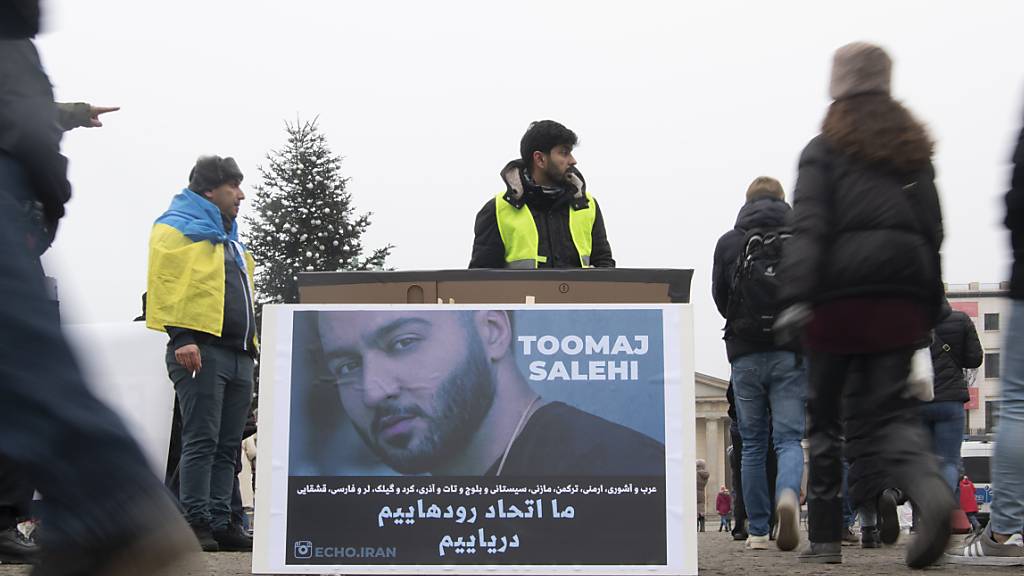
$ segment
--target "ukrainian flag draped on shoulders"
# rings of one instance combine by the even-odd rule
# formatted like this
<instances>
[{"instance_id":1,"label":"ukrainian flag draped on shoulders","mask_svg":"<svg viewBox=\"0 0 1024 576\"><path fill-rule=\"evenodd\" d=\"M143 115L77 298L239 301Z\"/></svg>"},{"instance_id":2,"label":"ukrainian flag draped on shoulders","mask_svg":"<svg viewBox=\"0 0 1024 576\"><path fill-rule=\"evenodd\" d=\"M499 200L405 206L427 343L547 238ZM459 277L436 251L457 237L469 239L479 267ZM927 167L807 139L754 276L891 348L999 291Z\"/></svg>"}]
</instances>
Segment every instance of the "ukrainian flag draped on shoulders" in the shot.
<instances>
[{"instance_id":1,"label":"ukrainian flag draped on shoulders","mask_svg":"<svg viewBox=\"0 0 1024 576\"><path fill-rule=\"evenodd\" d=\"M155 221L150 238L146 322L148 328L165 332L166 325L190 329L221 337L224 316L225 286L225 248L232 246L235 260L247 276L250 294L254 293L253 272L255 264L251 255L238 239L237 223L233 222L229 232L225 231L220 211L214 204L202 196L186 188L174 197L168 210Z\"/></svg>"}]
</instances>

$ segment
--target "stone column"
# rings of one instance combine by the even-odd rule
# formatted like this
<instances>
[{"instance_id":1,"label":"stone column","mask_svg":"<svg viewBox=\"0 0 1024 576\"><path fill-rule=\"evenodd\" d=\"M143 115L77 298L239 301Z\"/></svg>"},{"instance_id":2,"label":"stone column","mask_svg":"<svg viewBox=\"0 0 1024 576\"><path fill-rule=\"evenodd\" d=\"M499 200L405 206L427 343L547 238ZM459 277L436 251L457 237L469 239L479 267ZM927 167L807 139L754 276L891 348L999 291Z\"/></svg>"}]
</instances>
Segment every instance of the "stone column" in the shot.
<instances>
[{"instance_id":1,"label":"stone column","mask_svg":"<svg viewBox=\"0 0 1024 576\"><path fill-rule=\"evenodd\" d=\"M705 426L706 460L709 477L705 493L705 502L707 511L709 515L716 513L714 509L714 497L724 477L721 469L722 459L722 440L720 436L718 419L709 415L705 420Z\"/></svg>"}]
</instances>

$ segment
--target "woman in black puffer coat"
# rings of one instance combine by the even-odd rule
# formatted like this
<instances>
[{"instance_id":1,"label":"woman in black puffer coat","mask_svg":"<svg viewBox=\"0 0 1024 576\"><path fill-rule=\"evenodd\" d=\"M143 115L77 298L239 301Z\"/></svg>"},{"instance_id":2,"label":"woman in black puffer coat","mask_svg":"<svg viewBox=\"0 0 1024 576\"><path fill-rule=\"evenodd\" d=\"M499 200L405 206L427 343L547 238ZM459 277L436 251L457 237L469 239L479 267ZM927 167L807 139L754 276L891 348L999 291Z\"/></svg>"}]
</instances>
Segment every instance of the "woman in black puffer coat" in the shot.
<instances>
[{"instance_id":1,"label":"woman in black puffer coat","mask_svg":"<svg viewBox=\"0 0 1024 576\"><path fill-rule=\"evenodd\" d=\"M979 368L983 359L983 350L973 322L964 312L952 310L945 301L939 323L935 328L931 349L934 372L934 399L922 407L921 412L925 427L930 431L932 439L932 451L938 459L941 473L952 491L956 491L959 481L960 450L965 424L965 414L964 403L970 399L963 369Z\"/></svg>"},{"instance_id":2,"label":"woman in black puffer coat","mask_svg":"<svg viewBox=\"0 0 1024 576\"><path fill-rule=\"evenodd\" d=\"M949 516L954 506L952 495L939 474L912 400L904 397L913 350L927 344L930 330L936 325L943 297L939 253L943 235L941 214L931 161L933 144L924 127L889 94L891 61L885 51L874 45L857 43L841 47L835 54L830 90L833 99L820 134L806 146L801 156L792 214L793 236L786 248L782 266L782 299L789 306L779 317L775 332L782 337L801 328L809 364L808 427L811 460L807 499L810 548L799 557L804 562L841 562L840 544L843 528L841 492L843 451L850 465L850 497L858 505L879 496L890 478L922 511L918 537L908 546L906 562L912 567L923 567L940 558L949 536ZM845 448L841 438L845 416Z\"/></svg>"}]
</instances>

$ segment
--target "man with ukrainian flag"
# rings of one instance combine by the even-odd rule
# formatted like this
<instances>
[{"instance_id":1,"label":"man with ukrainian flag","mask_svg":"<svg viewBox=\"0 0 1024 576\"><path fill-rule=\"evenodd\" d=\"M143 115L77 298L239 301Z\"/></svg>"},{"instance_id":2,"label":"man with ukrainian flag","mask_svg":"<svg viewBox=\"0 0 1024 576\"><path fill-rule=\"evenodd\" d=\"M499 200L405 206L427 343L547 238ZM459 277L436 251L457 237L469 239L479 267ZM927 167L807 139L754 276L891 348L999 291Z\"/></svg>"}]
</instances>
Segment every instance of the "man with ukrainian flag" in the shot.
<instances>
[{"instance_id":1,"label":"man with ukrainian flag","mask_svg":"<svg viewBox=\"0 0 1024 576\"><path fill-rule=\"evenodd\" d=\"M174 197L168 210L156 220L151 234L149 255L147 327L166 332L170 336L166 357L167 367L179 401L182 418L182 448L180 470L180 500L187 519L204 550L251 550L252 541L241 528L230 523L230 502L237 455L252 396L254 360L258 353L253 300L253 258L238 239L236 218L241 201L246 197L240 188L243 176L234 158L205 155L199 158L189 176L189 186Z\"/></svg>"}]
</instances>

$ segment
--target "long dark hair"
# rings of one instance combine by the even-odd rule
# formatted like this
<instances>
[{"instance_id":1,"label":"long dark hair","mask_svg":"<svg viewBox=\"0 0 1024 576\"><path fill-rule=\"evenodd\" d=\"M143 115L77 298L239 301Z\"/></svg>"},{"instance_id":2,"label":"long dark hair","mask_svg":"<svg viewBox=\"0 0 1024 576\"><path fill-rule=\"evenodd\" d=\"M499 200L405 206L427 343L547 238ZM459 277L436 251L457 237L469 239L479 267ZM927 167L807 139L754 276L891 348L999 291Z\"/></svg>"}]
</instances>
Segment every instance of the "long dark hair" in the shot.
<instances>
[{"instance_id":1,"label":"long dark hair","mask_svg":"<svg viewBox=\"0 0 1024 576\"><path fill-rule=\"evenodd\" d=\"M911 173L922 169L930 162L934 148L934 144L926 129L909 110L886 94L870 93L837 100L831 104L823 123L822 131L826 137L839 151L869 164L903 173Z\"/></svg>"}]
</instances>

